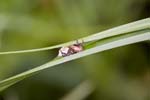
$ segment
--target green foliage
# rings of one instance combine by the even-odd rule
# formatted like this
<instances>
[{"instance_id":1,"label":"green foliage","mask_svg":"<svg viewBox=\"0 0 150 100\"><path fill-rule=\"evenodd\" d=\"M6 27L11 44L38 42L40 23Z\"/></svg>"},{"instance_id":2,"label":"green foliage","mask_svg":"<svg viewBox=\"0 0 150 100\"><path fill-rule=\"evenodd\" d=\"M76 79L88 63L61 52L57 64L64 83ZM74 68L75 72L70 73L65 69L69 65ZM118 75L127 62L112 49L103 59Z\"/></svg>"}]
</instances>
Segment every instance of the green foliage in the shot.
<instances>
[{"instance_id":1,"label":"green foliage","mask_svg":"<svg viewBox=\"0 0 150 100\"><path fill-rule=\"evenodd\" d=\"M93 46L87 49L82 52L66 57L58 58L45 64L30 70L17 75L4 80L0 82L0 89L1 91L14 84L36 73L53 66L69 61L79 58L89 55L107 50L118 47L134 43L149 40L150 38L150 29L149 31L150 20L148 17L147 19L132 23L125 25L99 33L93 35L80 39L79 40L79 41L82 40L85 42L94 41L96 41L94 45L92 44ZM3 54L21 53L22 53L39 51L52 49L64 46L67 46L72 44L76 42L77 41L74 41L70 42L54 46L42 49L28 50L20 51L8 52L0 53ZM107 35L106 33L107 31Z\"/></svg>"}]
</instances>

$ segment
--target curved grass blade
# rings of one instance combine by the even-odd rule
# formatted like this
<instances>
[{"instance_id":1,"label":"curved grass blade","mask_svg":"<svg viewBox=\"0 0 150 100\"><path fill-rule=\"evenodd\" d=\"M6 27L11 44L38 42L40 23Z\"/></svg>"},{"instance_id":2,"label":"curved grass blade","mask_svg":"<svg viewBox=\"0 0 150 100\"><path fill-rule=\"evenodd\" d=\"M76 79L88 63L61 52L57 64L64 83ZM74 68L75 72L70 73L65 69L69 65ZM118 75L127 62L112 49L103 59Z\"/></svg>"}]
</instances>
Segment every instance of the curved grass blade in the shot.
<instances>
[{"instance_id":1,"label":"curved grass blade","mask_svg":"<svg viewBox=\"0 0 150 100\"><path fill-rule=\"evenodd\" d=\"M121 35L130 33L131 32L139 31L140 30L149 29L150 27L150 18L146 18L146 19L141 20L130 23L123 25L113 28L107 30L102 32L97 33L87 37L83 38L84 39L89 42L90 41L103 39L113 36Z\"/></svg>"},{"instance_id":2,"label":"curved grass blade","mask_svg":"<svg viewBox=\"0 0 150 100\"><path fill-rule=\"evenodd\" d=\"M117 40L117 37L111 38L111 41L103 41L103 44L102 42L96 46L83 51L76 54L65 57L64 57L57 59L56 59L45 64L40 66L27 71L22 73L9 78L2 81L0 81L0 91L1 91L18 82L30 76L43 70L54 66L65 62L80 58L86 56L100 52L114 48L124 46L126 45L135 43L144 41L149 40L150 40L150 31L148 30L146 31L142 31L136 34L137 35L129 36L125 36L121 35ZM132 35L134 33L133 31ZM99 43L98 41L97 43Z\"/></svg>"},{"instance_id":3,"label":"curved grass blade","mask_svg":"<svg viewBox=\"0 0 150 100\"><path fill-rule=\"evenodd\" d=\"M81 41L88 42L95 41L107 38L113 36L122 35L120 34L125 34L136 31L150 28L150 18L146 18L146 19L141 20L127 24L116 27L102 32L97 33L93 35L88 36L83 38L78 39L79 42L83 42ZM12 51L4 52L0 52L0 55L11 54L26 53L32 52L36 52L40 51L49 50L62 47L65 46L72 45L70 44L74 44L77 42L75 41L71 41L69 42L53 46L41 48L35 49L26 50Z\"/></svg>"}]
</instances>

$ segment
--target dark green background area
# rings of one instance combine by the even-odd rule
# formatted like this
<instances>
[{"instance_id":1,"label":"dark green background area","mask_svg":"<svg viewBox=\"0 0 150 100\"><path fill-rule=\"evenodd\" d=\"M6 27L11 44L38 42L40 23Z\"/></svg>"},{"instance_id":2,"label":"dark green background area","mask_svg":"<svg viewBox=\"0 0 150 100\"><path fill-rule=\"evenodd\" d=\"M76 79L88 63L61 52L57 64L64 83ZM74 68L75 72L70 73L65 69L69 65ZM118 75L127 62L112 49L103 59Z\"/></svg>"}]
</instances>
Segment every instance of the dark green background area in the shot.
<instances>
[{"instance_id":1,"label":"dark green background area","mask_svg":"<svg viewBox=\"0 0 150 100\"><path fill-rule=\"evenodd\" d=\"M150 0L0 0L0 51L20 50L38 48L45 47L73 40L108 29L117 26L145 18L150 17ZM30 78L24 80L7 89L0 93L0 100L60 100L63 96L67 94L75 87L85 80L90 80L93 82L96 89L92 94L88 96L86 100L149 100L150 98L150 51L150 42L149 41L126 46L103 52L88 56L74 61L68 62L46 70ZM51 60L57 56L58 50L52 50L50 51L45 51L41 52L20 54L6 55L0 55L0 80L4 79L35 67L43 64Z\"/></svg>"}]
</instances>

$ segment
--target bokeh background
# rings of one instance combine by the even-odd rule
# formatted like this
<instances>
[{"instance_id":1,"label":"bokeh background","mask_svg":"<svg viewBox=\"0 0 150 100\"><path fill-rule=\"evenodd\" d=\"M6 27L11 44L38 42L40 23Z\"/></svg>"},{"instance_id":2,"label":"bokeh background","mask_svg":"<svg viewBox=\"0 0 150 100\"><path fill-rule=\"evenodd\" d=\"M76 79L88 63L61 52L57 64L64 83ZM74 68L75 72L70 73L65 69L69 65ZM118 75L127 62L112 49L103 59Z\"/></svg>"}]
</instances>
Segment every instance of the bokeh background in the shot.
<instances>
[{"instance_id":1,"label":"bokeh background","mask_svg":"<svg viewBox=\"0 0 150 100\"><path fill-rule=\"evenodd\" d=\"M49 46L73 40L108 29L117 26L130 22L138 20L145 18L150 17L150 0L0 0L0 51L20 50L37 48ZM56 66L52 68L47 69L35 75L20 82L0 93L0 100L59 100L72 91L72 89L79 85L79 84L85 80L89 80L93 82L94 91L86 96L85 100L150 100L150 42L143 42L118 48L100 53L95 54ZM50 50L41 52L21 54L5 55L0 55L0 80L7 78L43 64L51 60L57 56L58 50ZM87 92L83 90L82 93Z\"/></svg>"}]
</instances>

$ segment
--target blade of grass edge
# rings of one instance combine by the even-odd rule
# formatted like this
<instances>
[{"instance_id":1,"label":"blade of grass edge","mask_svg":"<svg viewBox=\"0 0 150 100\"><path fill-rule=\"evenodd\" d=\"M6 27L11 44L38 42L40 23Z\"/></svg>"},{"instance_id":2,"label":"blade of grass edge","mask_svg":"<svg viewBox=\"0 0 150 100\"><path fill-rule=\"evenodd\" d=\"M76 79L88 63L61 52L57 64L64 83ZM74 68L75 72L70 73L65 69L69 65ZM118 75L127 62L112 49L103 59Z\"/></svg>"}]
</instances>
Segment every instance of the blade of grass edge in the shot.
<instances>
[{"instance_id":1,"label":"blade of grass edge","mask_svg":"<svg viewBox=\"0 0 150 100\"><path fill-rule=\"evenodd\" d=\"M1 81L0 82L0 91L1 91L14 84L30 76L47 68L49 68L56 65L69 61L79 58L93 54L107 50L118 47L123 46L130 44L131 44L143 41L150 40L150 32L144 32L146 33L135 35L136 36L132 36L125 38L124 38L117 40L112 41L108 43L105 43L101 45L99 45L95 47L85 50L82 52L69 56L54 60L40 66L27 71L22 73L6 79Z\"/></svg>"}]
</instances>

